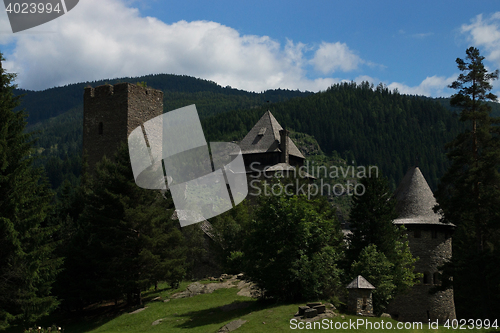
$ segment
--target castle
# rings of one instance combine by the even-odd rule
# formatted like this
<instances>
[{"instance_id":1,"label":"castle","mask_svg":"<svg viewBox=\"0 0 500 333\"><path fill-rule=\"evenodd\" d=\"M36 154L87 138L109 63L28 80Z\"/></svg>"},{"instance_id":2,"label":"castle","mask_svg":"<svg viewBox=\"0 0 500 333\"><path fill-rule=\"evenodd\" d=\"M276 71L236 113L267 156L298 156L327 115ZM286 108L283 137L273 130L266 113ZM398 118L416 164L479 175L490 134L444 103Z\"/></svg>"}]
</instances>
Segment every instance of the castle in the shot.
<instances>
[{"instance_id":1,"label":"castle","mask_svg":"<svg viewBox=\"0 0 500 333\"><path fill-rule=\"evenodd\" d=\"M395 193L399 217L393 222L397 225L404 225L408 232L410 249L414 257L419 257L414 270L423 274L422 282L414 286L409 294L398 297L389 305L388 311L392 317L401 321L423 321L456 319L452 288L432 294L428 293L432 287L440 284L440 266L450 259L452 254L451 237L455 226L439 222L439 215L433 212L436 202L428 185L418 167L413 167L407 173ZM163 113L163 95L161 91L128 83L120 83L113 85L106 85L93 88L85 88L84 102L83 148L88 155L88 161L90 172L94 169L96 164L105 155L110 158L122 142L126 142L131 131L145 122ZM270 171L294 169L303 165L305 158L288 135L288 131L283 129L271 113L267 111L240 143L240 146L248 173L252 173L251 164L258 161L257 168Z\"/></svg>"}]
</instances>

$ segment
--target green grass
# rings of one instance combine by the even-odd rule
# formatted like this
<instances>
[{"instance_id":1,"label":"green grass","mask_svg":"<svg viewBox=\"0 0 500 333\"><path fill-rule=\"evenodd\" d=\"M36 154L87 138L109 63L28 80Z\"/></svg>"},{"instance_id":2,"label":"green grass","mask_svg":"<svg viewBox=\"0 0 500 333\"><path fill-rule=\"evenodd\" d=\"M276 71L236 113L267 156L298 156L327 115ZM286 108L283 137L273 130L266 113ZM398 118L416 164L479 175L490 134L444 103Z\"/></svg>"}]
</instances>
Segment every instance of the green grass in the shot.
<instances>
[{"instance_id":1,"label":"green grass","mask_svg":"<svg viewBox=\"0 0 500 333\"><path fill-rule=\"evenodd\" d=\"M259 332L270 333L300 331L313 332L340 332L353 331L352 327L347 329L335 329L335 323L354 321L366 319L375 325L371 330L360 326L355 332L379 332L388 330L375 329L377 322L391 323L394 329L398 322L387 318L369 318L345 315L343 320L340 316L328 319L328 326L332 320L333 329L318 328L314 329L298 329L292 330L290 322L299 305L304 303L288 304L279 304L260 301L247 297L237 295L238 289L234 288L217 290L211 294L204 294L189 298L177 299L172 299L168 302L162 302L171 295L186 288L189 283L184 281L176 291L166 288L144 294L146 309L138 313L130 314L135 308L130 308L109 306L109 312L95 316L90 315L85 319L69 322L65 326L62 318L53 317L48 320L46 326L50 326L53 322L65 328L65 333L81 333L85 332L100 333L122 332L126 333L151 332L165 332L172 333L181 332L206 333L217 332L222 326L236 319L243 319L248 321L234 332L238 333ZM249 307L224 312L219 307L236 302L249 302ZM437 330L432 330L425 324L422 329L396 330L391 331L418 332L448 332L452 330L442 327ZM8 332L22 332L22 328L8 330ZM152 323L159 319L164 319L157 325L153 326ZM157 296L161 296L161 301L150 301ZM493 332L493 330L478 330L482 332Z\"/></svg>"}]
</instances>

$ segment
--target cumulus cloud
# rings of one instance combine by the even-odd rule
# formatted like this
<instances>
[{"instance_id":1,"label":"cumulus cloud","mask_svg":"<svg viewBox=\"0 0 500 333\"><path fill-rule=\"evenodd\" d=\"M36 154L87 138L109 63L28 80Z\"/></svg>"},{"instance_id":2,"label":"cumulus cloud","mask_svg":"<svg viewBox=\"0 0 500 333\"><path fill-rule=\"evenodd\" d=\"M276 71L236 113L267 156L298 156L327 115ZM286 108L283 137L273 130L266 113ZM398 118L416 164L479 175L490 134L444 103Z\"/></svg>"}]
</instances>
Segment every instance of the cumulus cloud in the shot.
<instances>
[{"instance_id":1,"label":"cumulus cloud","mask_svg":"<svg viewBox=\"0 0 500 333\"><path fill-rule=\"evenodd\" d=\"M330 74L340 70L346 72L358 69L358 66L364 61L352 51L349 48L345 43L335 42L337 43L332 43L322 42L319 48L315 53L314 57L310 61L314 68L324 74Z\"/></svg>"},{"instance_id":2,"label":"cumulus cloud","mask_svg":"<svg viewBox=\"0 0 500 333\"><path fill-rule=\"evenodd\" d=\"M496 66L500 66L500 12L497 12L484 19L482 14L478 15L472 20L470 24L465 24L461 26L461 32L467 36L469 41L471 41L476 47L484 47L488 53L485 59L496 63Z\"/></svg>"},{"instance_id":3,"label":"cumulus cloud","mask_svg":"<svg viewBox=\"0 0 500 333\"><path fill-rule=\"evenodd\" d=\"M453 75L447 78L442 76L435 76L427 77L417 86L409 86L405 84L397 82L393 82L387 85L390 90L397 89L400 93L404 94L417 95L421 95L435 97L445 96L449 96L454 92L447 87L458 77L458 73L457 75Z\"/></svg>"},{"instance_id":4,"label":"cumulus cloud","mask_svg":"<svg viewBox=\"0 0 500 333\"><path fill-rule=\"evenodd\" d=\"M236 88L259 92L267 89L284 88L317 91L322 90L341 80L334 78L309 78L305 68L311 64L304 54L314 49L302 43L289 40L283 45L268 36L242 35L233 28L209 21L179 22L168 24L152 17L142 17L138 9L127 7L123 0L81 0L77 7L63 16L46 24L29 30L25 33L10 34L8 38L15 38L15 46L12 52L4 56L9 60L4 64L8 70L19 74L17 82L21 88L38 90L71 83L128 76L137 76L155 73L169 73L194 76L212 80L224 86L229 85ZM331 73L338 70L347 71L357 68L362 61L343 43L322 43L315 52L312 62L317 69L324 73ZM8 40L0 38L0 42L5 44Z\"/></svg>"}]
</instances>

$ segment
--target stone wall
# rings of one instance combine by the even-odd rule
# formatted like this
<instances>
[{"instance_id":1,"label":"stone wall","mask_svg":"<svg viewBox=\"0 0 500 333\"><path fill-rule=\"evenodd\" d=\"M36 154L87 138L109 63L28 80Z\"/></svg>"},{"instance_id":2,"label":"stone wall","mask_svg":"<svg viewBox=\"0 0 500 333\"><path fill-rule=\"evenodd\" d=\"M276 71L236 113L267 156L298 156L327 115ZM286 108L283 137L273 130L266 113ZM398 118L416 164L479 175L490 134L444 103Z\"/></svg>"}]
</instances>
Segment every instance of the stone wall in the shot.
<instances>
[{"instance_id":1,"label":"stone wall","mask_svg":"<svg viewBox=\"0 0 500 333\"><path fill-rule=\"evenodd\" d=\"M105 85L94 88L85 88L84 97L83 149L87 152L89 168L91 172L104 155L111 159L116 150L122 142L126 142L128 136L136 127L141 125L146 121L163 113L163 92L150 88L144 88L140 86L128 83L121 83L113 85Z\"/></svg>"},{"instance_id":2,"label":"stone wall","mask_svg":"<svg viewBox=\"0 0 500 333\"><path fill-rule=\"evenodd\" d=\"M349 289L349 293L347 305L348 305L348 312L355 314L359 314L367 316L373 316L373 311L372 290L368 289ZM364 302L366 298L366 306Z\"/></svg>"},{"instance_id":3,"label":"stone wall","mask_svg":"<svg viewBox=\"0 0 500 333\"><path fill-rule=\"evenodd\" d=\"M432 294L428 291L437 284L440 284L440 274L439 267L452 257L452 241L451 236L452 230L450 226L430 225L407 225L409 244L412 255L419 258L415 265L415 271L424 274L424 278L422 278L420 284L414 286L408 294L397 297L388 307L388 312L396 319L402 321L409 321L413 322L417 321L427 323L429 319L443 321L456 318L452 288Z\"/></svg>"}]
</instances>

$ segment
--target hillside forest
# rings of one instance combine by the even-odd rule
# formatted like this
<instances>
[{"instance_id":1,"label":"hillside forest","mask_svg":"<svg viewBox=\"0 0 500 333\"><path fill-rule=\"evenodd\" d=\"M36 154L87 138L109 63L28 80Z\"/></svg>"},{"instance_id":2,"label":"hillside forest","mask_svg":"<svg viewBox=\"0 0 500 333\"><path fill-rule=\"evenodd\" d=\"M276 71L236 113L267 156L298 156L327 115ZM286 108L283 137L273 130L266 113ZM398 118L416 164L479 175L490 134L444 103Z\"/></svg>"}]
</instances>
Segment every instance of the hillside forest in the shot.
<instances>
[{"instance_id":1,"label":"hillside forest","mask_svg":"<svg viewBox=\"0 0 500 333\"><path fill-rule=\"evenodd\" d=\"M416 259L411 256L404 230L391 225L396 213L394 198L381 200L393 192L409 168L417 164L435 194L448 222L456 224L454 251L458 254L444 269L442 288L454 285L457 317L487 318L500 308L500 290L498 257L500 253L500 226L497 208L500 160L498 120L489 116L500 115L500 107L484 85L483 100L470 102L464 88L468 82L465 76L456 84L457 94L450 98L437 99L402 94L381 84L343 82L317 93L276 89L256 93L220 86L213 82L192 77L162 74L80 83L38 91L18 90L14 84L15 75L0 68L0 157L0 201L1 241L0 275L9 283L0 288L0 330L14 324L27 326L50 313L81 313L87 306L101 302L141 304L143 291L158 287L160 280L175 288L182 280L195 278L208 261L220 270L235 273L244 271L266 290L270 298L286 301L323 297L342 308L345 284L357 274L372 274L373 280L384 287L374 295L376 313L383 313L391 299L418 283L420 276L413 271ZM362 180L376 199L356 204L349 195L312 198L277 196L239 205L234 209L210 220L213 230L211 242L196 225L180 229L174 215L175 208L169 194L143 190L135 186L126 145L120 148L112 160L105 157L93 175L89 174L85 158L82 154L83 87L128 82L163 90L164 113L191 104L196 105L207 141L240 141L268 109L287 130L309 162L326 166L378 166L381 177ZM384 213L372 222L387 231L385 236L359 247L346 247L341 227L360 209L379 210L382 205ZM479 53L469 49L467 55L472 64L482 65ZM272 250L260 248L263 239L277 245ZM462 72L478 70L464 62ZM269 283L273 275L287 286ZM492 74L483 78L486 83L497 78ZM477 289L479 285L488 285L488 291ZM481 278L471 274L480 268ZM476 142L472 151L467 142ZM475 200L466 198L472 192Z\"/></svg>"}]
</instances>

